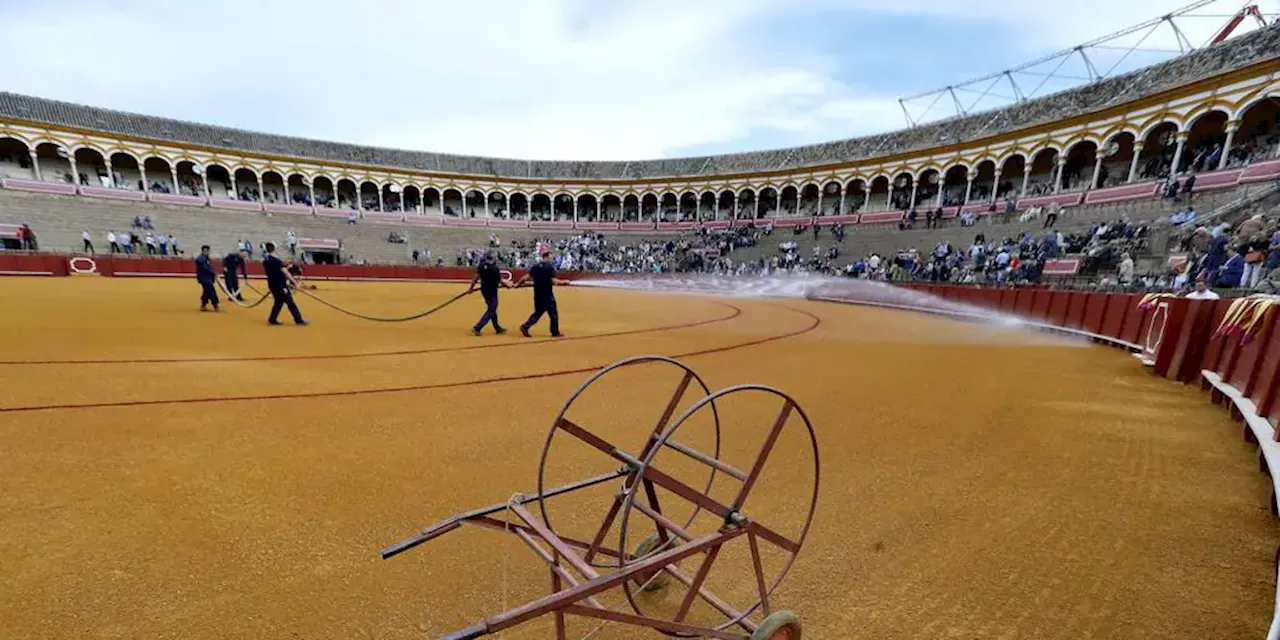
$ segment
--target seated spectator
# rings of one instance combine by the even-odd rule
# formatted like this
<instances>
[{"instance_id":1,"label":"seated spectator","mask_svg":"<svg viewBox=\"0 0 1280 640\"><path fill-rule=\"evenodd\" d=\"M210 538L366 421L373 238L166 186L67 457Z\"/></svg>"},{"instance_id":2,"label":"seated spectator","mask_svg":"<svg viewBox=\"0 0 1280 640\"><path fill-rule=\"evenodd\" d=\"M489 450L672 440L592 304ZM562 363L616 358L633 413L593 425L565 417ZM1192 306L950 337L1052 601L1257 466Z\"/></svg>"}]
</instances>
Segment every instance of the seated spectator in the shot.
<instances>
[{"instance_id":1,"label":"seated spectator","mask_svg":"<svg viewBox=\"0 0 1280 640\"><path fill-rule=\"evenodd\" d=\"M1222 288L1234 288L1240 286L1241 280L1244 273L1244 258L1239 253L1234 246L1227 246L1227 259L1217 274L1214 286Z\"/></svg>"}]
</instances>

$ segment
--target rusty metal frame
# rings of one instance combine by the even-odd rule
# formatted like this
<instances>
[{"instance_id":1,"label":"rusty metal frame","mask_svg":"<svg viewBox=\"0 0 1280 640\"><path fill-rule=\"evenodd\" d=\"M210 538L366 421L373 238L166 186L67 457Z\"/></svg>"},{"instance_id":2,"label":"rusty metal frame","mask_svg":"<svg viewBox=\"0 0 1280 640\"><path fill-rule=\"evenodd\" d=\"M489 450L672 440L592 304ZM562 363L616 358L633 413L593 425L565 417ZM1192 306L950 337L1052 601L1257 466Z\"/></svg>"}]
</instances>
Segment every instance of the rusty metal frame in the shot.
<instances>
[{"instance_id":1,"label":"rusty metal frame","mask_svg":"<svg viewBox=\"0 0 1280 640\"><path fill-rule=\"evenodd\" d=\"M592 376L569 400L556 419L547 440L548 449L557 431L567 433L623 464L618 470L552 489L544 489L546 447L539 473L539 492L531 496L517 495L511 501L462 513L425 528L418 534L381 551L385 560L468 524L513 534L547 565L552 593L442 637L447 640L476 638L499 632L547 614L553 615L556 640L566 640L566 615L649 628L669 636L748 640L758 625L748 617L759 608L766 616L771 612L769 597L789 572L807 536L816 507L819 467L816 437L807 416L789 395L767 386L743 385L707 393L673 421L672 417L693 380L708 389L696 373L676 361L655 355L621 361ZM623 366L654 361L673 363L686 372L639 456L633 456L564 416L580 393L603 374ZM801 419L813 448L814 480L808 513L796 540L790 539L741 511L781 433L793 416ZM694 415L705 409L714 412L716 400L735 393L768 394L783 402L751 469L743 473L719 460L719 414L715 412L716 452L712 456L684 446L669 446L672 435ZM559 535L546 515L545 501L613 481L623 483L599 530L590 542ZM711 592L704 585L724 545L744 535L749 545L758 600L740 610ZM703 492L657 469L653 463L659 452L670 449L704 463L710 469L713 482L717 471L742 483L733 505L722 504L710 496L711 481ZM688 587L676 614L667 620L647 615L634 598L632 586L651 580L662 572ZM653 521L660 542L639 556L627 551L627 526L633 510ZM760 558L759 540L772 543L791 555L775 579L767 581ZM683 525L664 514L655 489L661 488L694 506L694 515ZM729 619L715 627L685 622L685 618L699 597ZM634 614L606 608L595 596L621 587ZM722 524L713 533L695 534L690 531L694 518L704 510L722 519ZM606 546L605 540L617 518L621 517L617 548ZM685 574L677 563L701 555L694 575ZM538 502L541 519L528 505Z\"/></svg>"}]
</instances>

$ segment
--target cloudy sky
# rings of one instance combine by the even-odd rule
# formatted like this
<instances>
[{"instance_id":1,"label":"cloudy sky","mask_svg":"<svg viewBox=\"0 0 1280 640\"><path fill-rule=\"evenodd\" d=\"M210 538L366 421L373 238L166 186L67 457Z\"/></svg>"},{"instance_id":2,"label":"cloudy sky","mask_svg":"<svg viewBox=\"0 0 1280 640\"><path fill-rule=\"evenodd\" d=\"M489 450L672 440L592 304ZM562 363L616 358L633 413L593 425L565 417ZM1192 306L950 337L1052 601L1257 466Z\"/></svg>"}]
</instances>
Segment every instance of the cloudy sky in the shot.
<instances>
[{"instance_id":1,"label":"cloudy sky","mask_svg":"<svg viewBox=\"0 0 1280 640\"><path fill-rule=\"evenodd\" d=\"M896 129L906 123L897 99L1009 67L1176 9L1191 0L839 0L370 0L357 3L334 0L225 0L215 3L142 0L37 2L0 0L0 20L10 61L0 79L1 90L268 132L431 151L543 159L636 159L778 147ZM1205 17L1178 23L1199 47L1225 19ZM949 95L926 114L931 98L911 102L913 116L928 119L954 113ZM1244 2L1219 0L1195 13L1217 15L1234 13ZM1094 63L1103 73L1122 55L1120 51L1094 50ZM1143 44L1160 48L1175 47L1171 30L1161 29ZM1160 54L1134 54L1121 67L1155 60ZM1023 92L1035 88L1040 76L1018 76ZM1083 63L1073 59L1062 71L1083 75ZM1280 0L1262 0L1263 11L1277 11Z\"/></svg>"}]
</instances>

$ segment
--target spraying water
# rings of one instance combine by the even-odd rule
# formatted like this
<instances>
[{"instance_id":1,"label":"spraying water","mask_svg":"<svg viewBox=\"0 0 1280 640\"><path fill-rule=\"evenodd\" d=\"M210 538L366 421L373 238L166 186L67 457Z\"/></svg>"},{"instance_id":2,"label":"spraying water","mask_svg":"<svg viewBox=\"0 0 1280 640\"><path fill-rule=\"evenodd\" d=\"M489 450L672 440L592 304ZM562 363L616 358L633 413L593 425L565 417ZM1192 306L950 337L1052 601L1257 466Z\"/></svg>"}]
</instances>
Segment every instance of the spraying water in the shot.
<instances>
[{"instance_id":1,"label":"spraying water","mask_svg":"<svg viewBox=\"0 0 1280 640\"><path fill-rule=\"evenodd\" d=\"M729 276L706 274L669 274L665 275L641 275L579 280L574 285L643 291L741 297L795 298L859 303L867 305L931 312L963 317L1010 328L1029 327L1035 325L1015 316L939 297L925 292L894 286L886 282L805 274L769 276Z\"/></svg>"}]
</instances>

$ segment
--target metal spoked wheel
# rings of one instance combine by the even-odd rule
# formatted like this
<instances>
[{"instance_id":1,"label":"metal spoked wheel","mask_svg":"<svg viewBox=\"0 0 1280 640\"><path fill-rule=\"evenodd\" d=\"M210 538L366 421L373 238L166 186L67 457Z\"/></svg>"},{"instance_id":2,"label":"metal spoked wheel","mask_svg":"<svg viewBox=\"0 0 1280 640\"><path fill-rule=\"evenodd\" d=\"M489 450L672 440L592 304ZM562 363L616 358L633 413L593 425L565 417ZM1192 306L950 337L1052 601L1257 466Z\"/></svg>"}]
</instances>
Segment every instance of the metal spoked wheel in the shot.
<instances>
[{"instance_id":1,"label":"metal spoked wheel","mask_svg":"<svg viewBox=\"0 0 1280 640\"><path fill-rule=\"evenodd\" d=\"M673 393L657 420L652 434L637 456L623 454L637 461L654 448L661 433L666 427L686 394L690 392L690 387L696 383L695 393L699 391L703 401L711 395L711 389L697 373L683 363L668 357L656 355L644 355L621 360L595 373L581 384L567 400L553 422L548 434L540 457L537 489L539 494L545 493L548 487L547 477L549 456L557 435L566 430L574 430L577 426L567 417L576 403L592 387L607 375L625 368L651 364L675 368L683 374ZM714 431L713 456L720 456L721 430L719 414L714 404L710 402ZM622 505L619 499L605 518L601 529L604 535L613 524ZM544 500L539 500L538 504L541 517L551 531L557 531ZM635 473L633 469L626 473L619 472L621 483L619 495L625 494L628 486L634 481ZM590 556L586 561L598 568L612 568L618 565L613 559L598 560ZM717 474L716 469L710 468L702 492L709 493L716 480ZM684 524L687 529L698 516L701 508L696 505ZM620 552L628 547L620 546Z\"/></svg>"},{"instance_id":2,"label":"metal spoked wheel","mask_svg":"<svg viewBox=\"0 0 1280 640\"><path fill-rule=\"evenodd\" d=\"M708 500L705 491L699 507L716 510L715 515L723 517L726 526L751 529L750 543L759 589L759 597L745 609L733 610L721 602L707 601L728 619L716 629L721 630L743 625L747 617L762 606L790 571L807 536L816 510L820 470L816 433L808 417L791 396L775 388L762 385L740 385L715 392L701 399L670 424L639 461L640 466L632 472L630 478L643 478L659 452L669 448L694 456L672 438L680 428L701 411L713 408L728 396L765 396L780 399L782 404L757 458L749 471L740 471L720 462L718 452L714 459L703 459L707 464L742 483L736 499L729 505L720 505ZM767 523L742 509L782 432L789 424L799 423L811 448L813 465L813 485L798 538L793 541L778 533ZM660 530L671 529L671 525L662 523L653 506L642 506L637 501L638 489L645 483L633 481L627 487L622 503L618 549L626 549L628 526L634 509L657 521ZM757 540L774 544L788 553L785 563L771 582L763 574ZM628 559L619 557L616 566L621 570L628 564L671 549L682 540L688 541L688 533L676 531L664 544L656 544L647 554ZM631 584L624 583L622 587L631 607L640 615L645 615L645 608L639 603ZM698 590L699 584L689 577L680 575L674 567L667 567L667 571L693 591ZM675 637L695 637L681 632L662 631L667 635ZM798 635L798 620L794 631Z\"/></svg>"}]
</instances>

